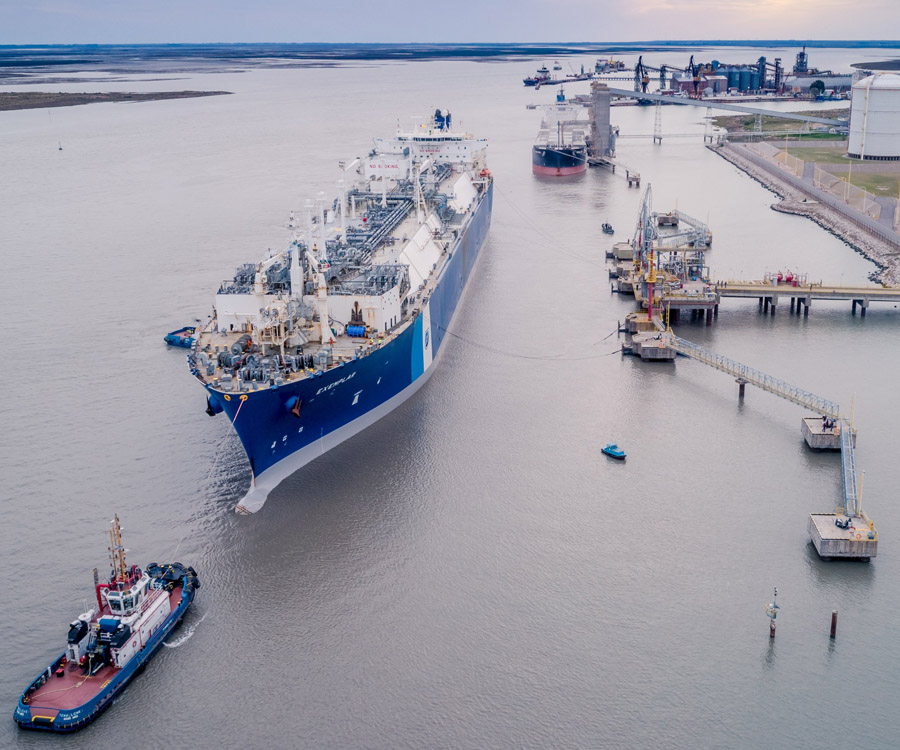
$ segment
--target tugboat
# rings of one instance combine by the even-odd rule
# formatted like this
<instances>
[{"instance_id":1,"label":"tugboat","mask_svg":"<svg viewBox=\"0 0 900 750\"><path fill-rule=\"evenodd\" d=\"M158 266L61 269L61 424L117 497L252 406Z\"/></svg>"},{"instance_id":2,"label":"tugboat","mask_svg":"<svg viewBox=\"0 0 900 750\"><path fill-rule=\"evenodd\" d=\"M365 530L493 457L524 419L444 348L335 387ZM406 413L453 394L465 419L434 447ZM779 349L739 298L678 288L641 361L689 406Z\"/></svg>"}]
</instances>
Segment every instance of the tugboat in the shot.
<instances>
[{"instance_id":1,"label":"tugboat","mask_svg":"<svg viewBox=\"0 0 900 750\"><path fill-rule=\"evenodd\" d=\"M603 223L602 226L602 231L607 234L611 235L614 234L614 230L611 224L607 223Z\"/></svg>"},{"instance_id":2,"label":"tugboat","mask_svg":"<svg viewBox=\"0 0 900 750\"><path fill-rule=\"evenodd\" d=\"M20 697L14 718L20 728L72 733L88 724L102 712L161 647L164 640L181 621L200 584L194 569L178 563L163 565L152 563L143 571L137 566L127 567L119 522L117 515L109 528L111 573L108 582L100 582L94 569L97 605L70 622L65 652L49 665L28 687Z\"/></svg>"},{"instance_id":3,"label":"tugboat","mask_svg":"<svg viewBox=\"0 0 900 750\"><path fill-rule=\"evenodd\" d=\"M626 456L625 452L618 447L616 443L609 443L601 449L601 452L608 456L618 460L624 460Z\"/></svg>"},{"instance_id":4,"label":"tugboat","mask_svg":"<svg viewBox=\"0 0 900 750\"><path fill-rule=\"evenodd\" d=\"M524 86L538 86L551 80L551 74L546 65L544 65L537 70L534 76L523 79Z\"/></svg>"}]
</instances>

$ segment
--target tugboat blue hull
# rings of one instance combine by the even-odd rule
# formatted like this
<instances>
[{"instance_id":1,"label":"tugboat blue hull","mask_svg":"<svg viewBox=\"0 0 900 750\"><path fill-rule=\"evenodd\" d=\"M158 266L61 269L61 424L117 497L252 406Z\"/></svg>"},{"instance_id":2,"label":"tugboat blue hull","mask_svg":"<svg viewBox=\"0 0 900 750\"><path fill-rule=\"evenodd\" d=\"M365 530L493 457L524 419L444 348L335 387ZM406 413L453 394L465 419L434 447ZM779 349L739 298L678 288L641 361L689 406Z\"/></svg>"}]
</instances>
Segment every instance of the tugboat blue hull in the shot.
<instances>
[{"instance_id":1,"label":"tugboat blue hull","mask_svg":"<svg viewBox=\"0 0 900 750\"><path fill-rule=\"evenodd\" d=\"M20 728L61 733L70 733L78 730L90 723L102 713L158 651L172 631L177 627L194 598L196 592L193 586L183 586L180 601L142 649L120 670L102 688L93 698L78 707L63 709L38 705L26 701L27 690L20 698L13 718ZM64 653L52 663L32 684L54 679L53 674L64 658Z\"/></svg>"}]
</instances>

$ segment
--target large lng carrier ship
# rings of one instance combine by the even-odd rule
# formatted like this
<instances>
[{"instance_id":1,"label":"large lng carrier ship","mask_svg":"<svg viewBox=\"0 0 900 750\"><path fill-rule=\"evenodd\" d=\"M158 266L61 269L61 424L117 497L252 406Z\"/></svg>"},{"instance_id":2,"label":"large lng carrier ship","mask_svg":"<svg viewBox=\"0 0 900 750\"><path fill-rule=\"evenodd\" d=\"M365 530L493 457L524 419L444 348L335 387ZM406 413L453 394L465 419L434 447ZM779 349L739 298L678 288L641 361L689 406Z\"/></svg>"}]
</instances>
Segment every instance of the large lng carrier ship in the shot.
<instances>
[{"instance_id":1,"label":"large lng carrier ship","mask_svg":"<svg viewBox=\"0 0 900 750\"><path fill-rule=\"evenodd\" d=\"M233 279L223 282L216 295L214 317L198 334L188 359L191 371L207 391L209 415L224 412L233 425L248 456L252 477L251 489L236 510L249 514L261 508L271 490L294 471L381 418L415 393L427 379L489 229L492 205L492 178L485 164L486 141L452 129L450 113L439 112L392 138L375 140L369 156L342 165L339 197L331 204L307 202L305 227L290 219L295 235L287 248L258 262L239 266Z\"/></svg>"}]
</instances>

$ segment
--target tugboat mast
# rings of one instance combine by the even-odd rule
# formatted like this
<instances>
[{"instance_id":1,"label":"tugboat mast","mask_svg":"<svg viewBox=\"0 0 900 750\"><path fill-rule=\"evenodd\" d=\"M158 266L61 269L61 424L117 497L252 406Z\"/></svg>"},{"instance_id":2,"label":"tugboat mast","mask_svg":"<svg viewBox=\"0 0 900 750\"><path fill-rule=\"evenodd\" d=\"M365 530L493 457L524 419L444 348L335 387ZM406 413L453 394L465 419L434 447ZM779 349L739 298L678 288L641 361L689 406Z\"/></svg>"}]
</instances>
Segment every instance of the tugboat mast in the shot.
<instances>
[{"instance_id":1,"label":"tugboat mast","mask_svg":"<svg viewBox=\"0 0 900 750\"><path fill-rule=\"evenodd\" d=\"M124 583L129 579L126 572L126 551L122 543L121 530L117 514L116 513L111 523L109 534L110 536L110 546L109 551L112 570L116 577L117 581Z\"/></svg>"}]
</instances>

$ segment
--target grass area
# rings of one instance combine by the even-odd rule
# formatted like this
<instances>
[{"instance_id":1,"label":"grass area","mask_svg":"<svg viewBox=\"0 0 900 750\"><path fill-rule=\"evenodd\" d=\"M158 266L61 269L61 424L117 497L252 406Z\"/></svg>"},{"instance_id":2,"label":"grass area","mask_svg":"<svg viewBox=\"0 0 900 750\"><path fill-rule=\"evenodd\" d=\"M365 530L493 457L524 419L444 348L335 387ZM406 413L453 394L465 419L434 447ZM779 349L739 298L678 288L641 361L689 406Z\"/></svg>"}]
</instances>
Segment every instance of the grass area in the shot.
<instances>
[{"instance_id":1,"label":"grass area","mask_svg":"<svg viewBox=\"0 0 900 750\"><path fill-rule=\"evenodd\" d=\"M745 114L733 116L718 116L713 118L714 125L732 132L751 131L755 130L756 124L755 115ZM797 131L802 124L794 120L786 120L775 116L763 115L761 119L761 130L766 131ZM806 111L789 113L818 117L826 117L832 119L838 119L842 117L849 117L849 108L837 109ZM840 138L844 136L828 134L826 129L825 133L819 134L814 131L809 135L830 138ZM765 101L751 105L765 109Z\"/></svg>"},{"instance_id":2,"label":"grass area","mask_svg":"<svg viewBox=\"0 0 900 750\"><path fill-rule=\"evenodd\" d=\"M900 173L896 174L861 174L853 173L851 176L851 183L866 190L872 194L878 196L882 195L889 197L897 198L900 191Z\"/></svg>"},{"instance_id":3,"label":"grass area","mask_svg":"<svg viewBox=\"0 0 900 750\"><path fill-rule=\"evenodd\" d=\"M841 164L848 165L851 161L858 164L858 160L850 160L845 157L843 149L831 148L817 148L813 147L793 148L788 145L787 151L791 155L806 161L810 161L828 164Z\"/></svg>"},{"instance_id":4,"label":"grass area","mask_svg":"<svg viewBox=\"0 0 900 750\"><path fill-rule=\"evenodd\" d=\"M872 173L850 170L851 184L866 190L875 195L882 195L890 197L897 197L900 192L900 163L895 173ZM830 148L817 148L813 147L793 148L788 146L787 150L789 154L802 160L826 164L842 165L848 167L862 163L857 159L850 160L844 157L842 149ZM845 171L833 173L839 177L846 175Z\"/></svg>"}]
</instances>

